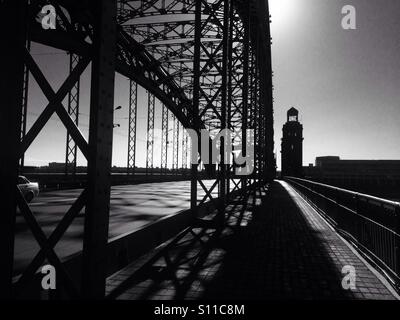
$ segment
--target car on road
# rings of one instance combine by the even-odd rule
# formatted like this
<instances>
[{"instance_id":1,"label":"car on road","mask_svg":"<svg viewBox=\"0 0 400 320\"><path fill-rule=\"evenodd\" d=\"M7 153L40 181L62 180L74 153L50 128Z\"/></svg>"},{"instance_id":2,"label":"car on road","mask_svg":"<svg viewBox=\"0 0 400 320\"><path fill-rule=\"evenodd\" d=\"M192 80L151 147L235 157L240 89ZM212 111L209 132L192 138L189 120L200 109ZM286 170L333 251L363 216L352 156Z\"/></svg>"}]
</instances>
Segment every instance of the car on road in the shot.
<instances>
[{"instance_id":1,"label":"car on road","mask_svg":"<svg viewBox=\"0 0 400 320\"><path fill-rule=\"evenodd\" d=\"M34 197L38 196L39 192L39 187L38 183L34 182L30 182L26 177L22 176L18 176L18 186L23 195L25 199L28 203L32 201Z\"/></svg>"}]
</instances>

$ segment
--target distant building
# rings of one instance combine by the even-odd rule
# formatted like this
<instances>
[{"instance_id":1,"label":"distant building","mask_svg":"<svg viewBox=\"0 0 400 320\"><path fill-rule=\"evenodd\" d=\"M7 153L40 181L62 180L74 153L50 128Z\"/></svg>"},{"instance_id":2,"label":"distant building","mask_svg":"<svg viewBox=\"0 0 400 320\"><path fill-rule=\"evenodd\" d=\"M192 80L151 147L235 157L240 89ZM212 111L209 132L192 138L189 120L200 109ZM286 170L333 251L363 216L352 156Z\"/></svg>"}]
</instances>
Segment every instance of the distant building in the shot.
<instances>
[{"instance_id":1,"label":"distant building","mask_svg":"<svg viewBox=\"0 0 400 320\"><path fill-rule=\"evenodd\" d=\"M326 179L336 179L341 178L349 180L354 179L358 180L379 179L400 180L400 160L342 160L337 156L325 156L323 157L317 157L315 161L315 166L304 167L303 170L305 175L311 178Z\"/></svg>"},{"instance_id":2,"label":"distant building","mask_svg":"<svg viewBox=\"0 0 400 320\"><path fill-rule=\"evenodd\" d=\"M340 187L398 201L400 200L400 160L342 160L337 156L328 156L324 157L317 157L315 161L315 167L311 164L307 167L303 167L304 177L308 179Z\"/></svg>"},{"instance_id":3,"label":"distant building","mask_svg":"<svg viewBox=\"0 0 400 320\"><path fill-rule=\"evenodd\" d=\"M60 170L60 172L63 172L65 169L66 164L64 163L55 162L51 162L48 164L48 168L51 170ZM72 165L74 164L68 164L68 166L72 168Z\"/></svg>"},{"instance_id":4,"label":"distant building","mask_svg":"<svg viewBox=\"0 0 400 320\"><path fill-rule=\"evenodd\" d=\"M302 170L303 140L303 127L298 120L298 110L292 107L287 113L287 121L283 127L283 135L281 145L281 164L282 176L294 176L301 177L303 174Z\"/></svg>"}]
</instances>

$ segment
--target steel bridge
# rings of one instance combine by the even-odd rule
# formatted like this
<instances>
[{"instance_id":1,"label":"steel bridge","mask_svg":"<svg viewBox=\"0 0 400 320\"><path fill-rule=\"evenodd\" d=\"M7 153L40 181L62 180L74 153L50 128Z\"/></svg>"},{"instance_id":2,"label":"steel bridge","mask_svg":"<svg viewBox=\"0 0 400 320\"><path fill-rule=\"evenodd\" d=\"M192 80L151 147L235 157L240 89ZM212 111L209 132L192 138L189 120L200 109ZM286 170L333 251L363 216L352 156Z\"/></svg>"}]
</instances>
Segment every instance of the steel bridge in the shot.
<instances>
[{"instance_id":1,"label":"steel bridge","mask_svg":"<svg viewBox=\"0 0 400 320\"><path fill-rule=\"evenodd\" d=\"M271 55L268 0L135 0L60 0L50 1L34 0L24 1L4 0L0 2L1 23L0 32L4 47L1 51L1 99L0 136L2 148L1 163L1 180L2 212L0 216L0 253L1 257L0 286L4 297L16 296L33 282L38 269L46 259L55 266L65 294L72 297L100 298L105 296L109 247L108 240L111 176L115 78L116 72L129 80L129 120L126 179L134 180L137 154L137 112L139 87L147 91L146 173L152 174L155 157L161 157L161 171L167 171L168 143L173 135L172 169L188 168L189 147L187 138L178 139L184 130L191 129L197 132L204 129L215 135L227 128L245 134L247 129L254 129L255 143L254 172L248 176L235 176L235 166L226 162L223 155L218 166L203 166L201 162L190 164L190 225L219 230L224 222L225 208L229 202L230 196L255 184L263 185L275 176ZM78 149L87 160L87 177L85 187L49 237L45 234L17 186L17 177L24 165L24 154L55 113L67 131L65 163L65 174L76 175ZM31 42L66 51L69 55L69 74L57 91L30 53ZM21 213L40 247L39 252L18 278L13 277L15 222L17 210ZM81 210L85 210L83 247L80 263L71 269L56 255L54 248ZM34 79L49 102L28 131L27 122L30 78ZM87 90L90 95L89 135L87 140L81 132L79 117L81 90ZM56 12L55 29L43 29L38 16L44 6L52 4ZM156 107L161 107L162 139L160 156L155 154L154 141ZM201 213L205 204L215 206L217 214L208 224L202 218ZM81 76L88 67L91 71L90 89L79 84ZM216 180L209 187L204 182L208 177ZM175 121L172 130L168 126L170 117Z\"/></svg>"}]
</instances>

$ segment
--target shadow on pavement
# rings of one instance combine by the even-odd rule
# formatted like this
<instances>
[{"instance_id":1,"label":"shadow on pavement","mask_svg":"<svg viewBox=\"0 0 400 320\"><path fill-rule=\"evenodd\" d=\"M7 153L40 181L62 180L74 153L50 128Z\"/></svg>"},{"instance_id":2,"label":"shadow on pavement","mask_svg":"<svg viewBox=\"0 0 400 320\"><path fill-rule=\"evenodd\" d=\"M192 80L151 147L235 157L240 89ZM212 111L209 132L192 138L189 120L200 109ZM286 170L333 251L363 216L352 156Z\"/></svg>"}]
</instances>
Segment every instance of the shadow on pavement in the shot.
<instances>
[{"instance_id":1,"label":"shadow on pavement","mask_svg":"<svg viewBox=\"0 0 400 320\"><path fill-rule=\"evenodd\" d=\"M193 229L176 244L158 254L156 258L133 274L129 268L109 281L110 298L129 299L221 299L263 300L296 299L344 299L351 298L341 287L342 276L324 247L324 235L312 228L290 195L281 184L274 182L266 190L262 188L250 191L247 195L238 197L227 209L227 228L219 235L211 230Z\"/></svg>"}]
</instances>

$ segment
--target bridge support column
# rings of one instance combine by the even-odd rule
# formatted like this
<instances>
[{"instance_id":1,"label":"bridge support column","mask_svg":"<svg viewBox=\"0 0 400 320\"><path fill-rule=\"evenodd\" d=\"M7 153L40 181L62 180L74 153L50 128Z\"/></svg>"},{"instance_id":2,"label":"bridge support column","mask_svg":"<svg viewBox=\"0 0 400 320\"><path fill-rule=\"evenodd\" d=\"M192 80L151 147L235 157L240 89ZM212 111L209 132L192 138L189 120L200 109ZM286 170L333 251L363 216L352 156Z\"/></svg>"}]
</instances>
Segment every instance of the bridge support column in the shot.
<instances>
[{"instance_id":1,"label":"bridge support column","mask_svg":"<svg viewBox=\"0 0 400 320\"><path fill-rule=\"evenodd\" d=\"M128 174L135 174L136 146L136 135L137 113L137 96L138 86L136 82L130 80L129 83L130 88L129 99L129 113L128 136L128 148L127 171Z\"/></svg>"},{"instance_id":2,"label":"bridge support column","mask_svg":"<svg viewBox=\"0 0 400 320\"><path fill-rule=\"evenodd\" d=\"M200 125L198 117L199 113L200 86L201 64L200 66L201 46L201 38L202 34L201 25L201 18L202 0L195 0L195 38L194 51L193 74L193 118L192 129L197 131L200 129ZM191 156L191 211L194 218L197 218L198 209L197 206L198 162L198 158L195 164Z\"/></svg>"},{"instance_id":3,"label":"bridge support column","mask_svg":"<svg viewBox=\"0 0 400 320\"><path fill-rule=\"evenodd\" d=\"M113 127L114 93L116 37L116 17L117 1L104 0L92 1L95 20L94 27L94 34L91 87L90 120L88 167L88 191L84 230L82 289L83 296L87 298L103 298L105 294L105 287L107 264L107 251L110 199L110 192L112 153Z\"/></svg>"},{"instance_id":4,"label":"bridge support column","mask_svg":"<svg viewBox=\"0 0 400 320\"><path fill-rule=\"evenodd\" d=\"M77 159L77 146L70 134L67 131L66 146L65 173L66 174L72 174L74 177L76 173ZM69 93L68 98L68 113L74 121L74 122L78 127L79 119L79 103L80 87L80 83L79 78ZM70 74L79 62L80 57L70 52Z\"/></svg>"},{"instance_id":5,"label":"bridge support column","mask_svg":"<svg viewBox=\"0 0 400 320\"><path fill-rule=\"evenodd\" d=\"M182 166L183 174L186 175L187 163L188 145L188 137L186 131L185 132L183 125L182 127Z\"/></svg>"},{"instance_id":6,"label":"bridge support column","mask_svg":"<svg viewBox=\"0 0 400 320\"><path fill-rule=\"evenodd\" d=\"M248 118L249 114L248 110L249 92L249 65L250 33L250 5L247 1L246 8L246 14L244 20L243 50L243 78L242 99L243 103L242 110L242 151L244 155L246 155L247 141ZM241 182L242 190L245 195L247 194L247 190L248 178L244 177Z\"/></svg>"},{"instance_id":7,"label":"bridge support column","mask_svg":"<svg viewBox=\"0 0 400 320\"><path fill-rule=\"evenodd\" d=\"M161 172L162 174L166 174L168 169L168 132L169 128L168 124L169 120L169 114L168 109L164 104L162 107L162 131L161 152Z\"/></svg>"},{"instance_id":8,"label":"bridge support column","mask_svg":"<svg viewBox=\"0 0 400 320\"><path fill-rule=\"evenodd\" d=\"M153 162L154 140L154 127L155 105L155 96L149 92L148 93L148 103L147 136L147 146L146 167L146 174L153 174L153 167L154 163Z\"/></svg>"},{"instance_id":9,"label":"bridge support column","mask_svg":"<svg viewBox=\"0 0 400 320\"><path fill-rule=\"evenodd\" d=\"M28 68L25 64L24 69L23 91L22 107L21 120L21 142L25 136L26 132L27 118L28 96L29 90L29 77L30 73ZM27 34L26 47L29 52L30 50L31 42L30 42L28 29L26 33ZM24 168L25 160L25 156L24 153L20 159L20 169Z\"/></svg>"},{"instance_id":10,"label":"bridge support column","mask_svg":"<svg viewBox=\"0 0 400 320\"><path fill-rule=\"evenodd\" d=\"M230 61L230 44L231 40L230 33L230 28L231 0L224 0L223 34L222 65L222 71L221 78L222 76L221 101L221 110L220 129L223 130L227 128L229 129L228 94L229 93L228 86L229 82L228 77ZM225 208L227 200L227 188L229 188L228 179L229 179L228 175L227 160L225 157L225 145L227 142L224 137L224 143L221 143L220 153L221 151L221 161L219 167L219 209L218 207L219 215L218 222L219 228L223 227L225 216Z\"/></svg>"},{"instance_id":11,"label":"bridge support column","mask_svg":"<svg viewBox=\"0 0 400 320\"><path fill-rule=\"evenodd\" d=\"M179 168L178 169L179 163L179 124L178 120L174 115L173 118L173 171L175 175L179 173L178 172Z\"/></svg>"},{"instance_id":12,"label":"bridge support column","mask_svg":"<svg viewBox=\"0 0 400 320\"><path fill-rule=\"evenodd\" d=\"M0 3L0 33L2 41L7 46L1 50L0 57L1 80L0 85L0 145L3 151L0 160L0 190L2 199L0 221L0 298L11 298L12 292L12 281L14 246L15 218L16 214L16 190L18 170L21 128L21 105L23 97L24 63L23 52L26 42L26 1L5 0Z\"/></svg>"}]
</instances>

